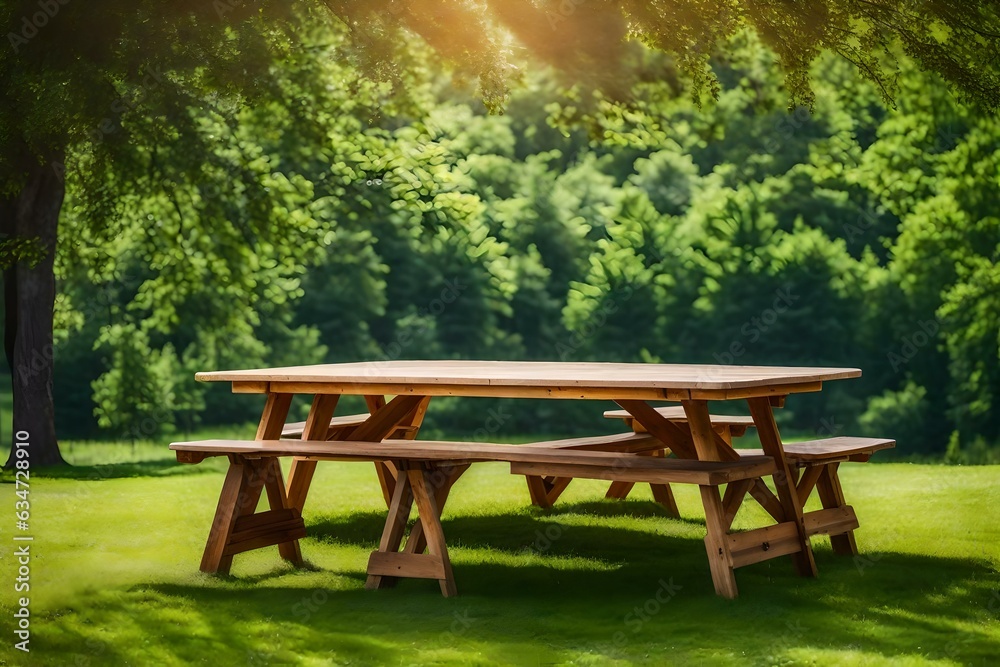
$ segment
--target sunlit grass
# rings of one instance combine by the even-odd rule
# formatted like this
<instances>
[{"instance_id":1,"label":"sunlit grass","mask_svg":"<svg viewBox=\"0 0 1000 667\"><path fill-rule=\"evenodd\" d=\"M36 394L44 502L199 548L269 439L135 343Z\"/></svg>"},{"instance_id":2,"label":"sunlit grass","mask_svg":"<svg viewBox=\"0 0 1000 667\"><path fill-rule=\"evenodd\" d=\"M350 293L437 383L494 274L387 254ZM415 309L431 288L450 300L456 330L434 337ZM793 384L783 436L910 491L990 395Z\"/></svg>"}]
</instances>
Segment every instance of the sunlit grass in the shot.
<instances>
[{"instance_id":1,"label":"sunlit grass","mask_svg":"<svg viewBox=\"0 0 1000 667\"><path fill-rule=\"evenodd\" d=\"M857 539L864 555L856 559L834 556L825 539L815 539L819 579L799 579L786 558L738 570L741 598L730 602L714 596L702 542L704 528L696 488L676 488L683 520L668 519L643 488L628 502L604 501L601 482L575 481L552 512L529 507L524 483L499 464L474 466L456 487L444 516L460 595L444 600L433 581L403 581L394 589L374 592L363 590L367 554L375 548L385 511L372 470L365 464L322 464L305 512L310 535L301 545L310 566L299 571L281 562L274 548L237 556L231 578L199 574L199 559L222 480L223 462L174 466L163 444L128 447L127 463L110 463L122 445L67 446L67 457L79 466L33 480L33 649L28 663L6 643L0 650L2 664L62 665L457 664L882 664L991 664L1000 651L1000 540L998 468L868 464L844 467L843 484L863 524ZM760 512L744 512L736 525L754 526ZM665 585L677 590L662 603L655 598ZM13 485L3 484L4 506L13 496ZM9 559L4 559L3 578L12 579Z\"/></svg>"}]
</instances>

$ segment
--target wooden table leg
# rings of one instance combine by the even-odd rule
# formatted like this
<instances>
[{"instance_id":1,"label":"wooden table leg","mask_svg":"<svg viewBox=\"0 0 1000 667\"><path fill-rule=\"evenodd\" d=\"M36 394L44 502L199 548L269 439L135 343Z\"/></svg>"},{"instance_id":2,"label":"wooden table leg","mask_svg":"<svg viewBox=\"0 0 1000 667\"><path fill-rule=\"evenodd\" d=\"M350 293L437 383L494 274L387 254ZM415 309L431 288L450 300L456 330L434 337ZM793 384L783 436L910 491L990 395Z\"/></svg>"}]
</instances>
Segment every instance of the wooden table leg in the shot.
<instances>
[{"instance_id":1,"label":"wooden table leg","mask_svg":"<svg viewBox=\"0 0 1000 667\"><path fill-rule=\"evenodd\" d=\"M784 453L777 426L774 419L771 403L768 397L747 398L747 401L765 454L773 458L778 469L773 479L787 521L793 521L797 527L800 550L792 555L796 570L803 576L817 576L817 570L809 538L804 524L802 506L795 485L793 473Z\"/></svg>"},{"instance_id":2,"label":"wooden table leg","mask_svg":"<svg viewBox=\"0 0 1000 667\"><path fill-rule=\"evenodd\" d=\"M301 435L301 440L325 440L329 429L329 425L339 399L339 395L318 394L313 397L313 402ZM293 459L290 470L287 488L287 495L290 506L295 507L301 514L316 467L317 462L312 460Z\"/></svg>"},{"instance_id":3,"label":"wooden table leg","mask_svg":"<svg viewBox=\"0 0 1000 667\"><path fill-rule=\"evenodd\" d=\"M398 395L386 404L383 396L365 396L372 415L364 422L347 434L344 439L357 441L378 442L388 437L401 426L419 426L426 411L429 397L409 395ZM376 462L375 467L385 501L389 506L398 475L390 462ZM416 437L416 428L409 428L407 437Z\"/></svg>"}]
</instances>

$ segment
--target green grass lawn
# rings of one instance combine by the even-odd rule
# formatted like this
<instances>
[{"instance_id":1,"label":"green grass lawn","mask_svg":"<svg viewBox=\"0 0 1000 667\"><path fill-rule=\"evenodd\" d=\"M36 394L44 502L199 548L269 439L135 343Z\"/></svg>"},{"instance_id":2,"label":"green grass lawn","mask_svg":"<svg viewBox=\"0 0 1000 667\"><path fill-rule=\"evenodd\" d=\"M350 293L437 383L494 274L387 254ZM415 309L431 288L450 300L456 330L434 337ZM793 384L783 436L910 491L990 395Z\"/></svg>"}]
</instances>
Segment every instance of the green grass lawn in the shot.
<instances>
[{"instance_id":1,"label":"green grass lawn","mask_svg":"<svg viewBox=\"0 0 1000 667\"><path fill-rule=\"evenodd\" d=\"M787 557L738 570L739 600L715 597L702 542L704 528L696 488L675 489L684 520L668 519L643 488L628 502L604 501L602 483L577 480L551 512L530 507L523 479L510 476L505 465L477 465L457 484L444 516L460 596L442 599L436 582L410 580L384 591L364 591L365 564L379 537L385 511L372 467L364 464L321 464L305 512L310 535L301 545L310 567L296 570L280 560L274 547L236 557L230 578L199 574L200 555L222 481L221 462L178 467L162 446L74 445L65 451L77 467L33 478L32 654L12 650L13 636L5 629L0 665L84 665L577 664L706 664L741 665L998 664L1000 648L1000 468L893 464L852 465L843 470L843 484L862 521L857 540L864 556L854 559L833 555L825 538L814 539L819 579L797 578ZM13 565L9 543L2 549L3 628L9 627ZM5 472L1 507L12 508L14 488ZM736 524L754 526L762 514L747 507Z\"/></svg>"}]
</instances>

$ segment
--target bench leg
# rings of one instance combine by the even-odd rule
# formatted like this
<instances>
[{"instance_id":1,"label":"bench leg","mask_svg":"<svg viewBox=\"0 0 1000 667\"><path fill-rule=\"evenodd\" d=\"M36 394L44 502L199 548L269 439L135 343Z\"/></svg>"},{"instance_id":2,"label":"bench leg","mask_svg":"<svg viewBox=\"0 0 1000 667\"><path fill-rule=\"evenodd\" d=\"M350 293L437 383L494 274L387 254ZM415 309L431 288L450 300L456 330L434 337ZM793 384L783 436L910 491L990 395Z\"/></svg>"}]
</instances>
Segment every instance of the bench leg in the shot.
<instances>
[{"instance_id":1,"label":"bench leg","mask_svg":"<svg viewBox=\"0 0 1000 667\"><path fill-rule=\"evenodd\" d=\"M245 482L245 474L244 465L232 461L227 472L199 570L208 573L215 573L221 570L223 574L228 573L231 557L222 568L223 552L234 524L238 516L238 508L243 494Z\"/></svg>"},{"instance_id":2,"label":"bench leg","mask_svg":"<svg viewBox=\"0 0 1000 667\"><path fill-rule=\"evenodd\" d=\"M460 476L470 468L469 464L462 464L450 468L441 467L432 472L429 477L434 493L434 497L438 511L442 512L453 486ZM413 527L407 538L404 549L405 553L423 553L427 547L427 542L422 521L418 521Z\"/></svg>"},{"instance_id":3,"label":"bench leg","mask_svg":"<svg viewBox=\"0 0 1000 667\"><path fill-rule=\"evenodd\" d=\"M202 572L227 574L231 567L233 556L238 553L267 546L278 545L282 557L297 564L302 561L297 540L305 535L305 526L297 510L286 505L278 461L274 458L250 460L232 457L200 567ZM270 511L254 513L265 486L268 491Z\"/></svg>"},{"instance_id":4,"label":"bench leg","mask_svg":"<svg viewBox=\"0 0 1000 667\"><path fill-rule=\"evenodd\" d=\"M751 479L735 481L727 485L722 501L723 509L724 525L727 530L731 527L736 515L744 500L747 494L754 485L755 480Z\"/></svg>"},{"instance_id":5,"label":"bench leg","mask_svg":"<svg viewBox=\"0 0 1000 667\"><path fill-rule=\"evenodd\" d=\"M378 551L373 553L372 558L377 554L391 554L397 552L402 542L413 501L413 497L409 481L406 475L402 475L399 483L395 485L389 507L389 511L380 542ZM384 588L390 586L394 578L388 575L374 574L370 558L368 570L369 575L366 582L366 588L371 589Z\"/></svg>"},{"instance_id":6,"label":"bench leg","mask_svg":"<svg viewBox=\"0 0 1000 667\"><path fill-rule=\"evenodd\" d=\"M432 483L433 469L414 468L401 471L395 487L389 513L378 550L371 554L368 566L368 577L366 588L372 589L390 587L393 578L402 577L438 579L443 596L450 597L457 594L455 583L440 518L440 508L435 497L437 493ZM407 551L398 551L403 538L410 508L415 501L423 538L411 536L415 545L421 539L426 540L426 554Z\"/></svg>"},{"instance_id":7,"label":"bench leg","mask_svg":"<svg viewBox=\"0 0 1000 667\"><path fill-rule=\"evenodd\" d=\"M636 483L632 482L614 481L610 486L605 496L608 499L626 499Z\"/></svg>"},{"instance_id":8,"label":"bench leg","mask_svg":"<svg viewBox=\"0 0 1000 667\"><path fill-rule=\"evenodd\" d=\"M666 509L668 514L676 519L681 517L676 502L669 484L658 484L650 483L650 488L655 502L659 503ZM609 499L626 499L636 484L632 482L616 481L610 485L605 497ZM660 457L665 457L665 450L654 450L647 452L642 452L636 455Z\"/></svg>"},{"instance_id":9,"label":"bench leg","mask_svg":"<svg viewBox=\"0 0 1000 667\"><path fill-rule=\"evenodd\" d=\"M265 470L265 489L267 494L269 507L273 511L294 509L287 497L279 460L276 458L268 459ZM285 560L297 565L302 565L303 561L298 539L278 543L279 554ZM295 514L300 517L301 513L298 508L294 508Z\"/></svg>"},{"instance_id":10,"label":"bench leg","mask_svg":"<svg viewBox=\"0 0 1000 667\"><path fill-rule=\"evenodd\" d=\"M847 506L837 471L840 463L831 463L822 467L816 486L824 509L843 508ZM830 535L831 544L834 552L841 555L857 555L858 551L853 529L840 534L834 534Z\"/></svg>"},{"instance_id":11,"label":"bench leg","mask_svg":"<svg viewBox=\"0 0 1000 667\"><path fill-rule=\"evenodd\" d=\"M735 599L738 595L738 590L733 569L733 560L727 535L728 529L725 520L725 514L718 488L713 486L700 486L700 491L705 512L707 533L705 539L705 544L711 572L716 593L724 598Z\"/></svg>"},{"instance_id":12,"label":"bench leg","mask_svg":"<svg viewBox=\"0 0 1000 667\"><path fill-rule=\"evenodd\" d=\"M573 478L568 478L533 476L525 476L530 498L533 505L547 509L552 507L557 499L561 496Z\"/></svg>"},{"instance_id":13,"label":"bench leg","mask_svg":"<svg viewBox=\"0 0 1000 667\"><path fill-rule=\"evenodd\" d=\"M451 566L443 529L440 523L440 511L436 502L425 471L420 469L412 469L407 472L412 488L415 501L417 505L423 532L427 542L427 554L425 558L435 558L440 561L442 576L438 577L441 592L446 597L452 597L458 595Z\"/></svg>"}]
</instances>

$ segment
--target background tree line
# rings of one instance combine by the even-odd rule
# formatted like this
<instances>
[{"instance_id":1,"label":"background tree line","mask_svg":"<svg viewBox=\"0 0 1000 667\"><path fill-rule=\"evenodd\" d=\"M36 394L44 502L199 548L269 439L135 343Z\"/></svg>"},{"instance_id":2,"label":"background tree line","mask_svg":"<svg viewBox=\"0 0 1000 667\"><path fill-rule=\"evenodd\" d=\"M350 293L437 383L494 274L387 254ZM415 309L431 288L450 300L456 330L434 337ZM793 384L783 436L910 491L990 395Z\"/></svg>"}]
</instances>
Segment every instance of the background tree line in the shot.
<instances>
[{"instance_id":1,"label":"background tree line","mask_svg":"<svg viewBox=\"0 0 1000 667\"><path fill-rule=\"evenodd\" d=\"M413 68L403 100L347 59L290 59L280 76L281 94L253 109L182 108L187 140L135 145L128 170L102 168L99 150L73 153L56 262L55 387L57 429L61 437L99 437L108 431L145 437L255 419L256 402L192 380L195 370L394 358L490 358L858 366L865 376L792 401L781 416L800 432L852 431L897 437L902 454L944 454L955 460L989 457L988 447L1000 442L1000 268L1000 222L995 205L1000 179L1000 120L954 98L938 76L921 71L904 56L893 107L843 59L822 56L814 66L814 109L787 109L788 93L772 52L744 31L710 64L719 81L718 100L694 99L674 58L642 49L635 57L636 90L627 104L581 86L563 89L544 71L527 76L514 88L503 116L487 115L473 94ZM502 405L504 431L571 433L606 427L595 405L518 401ZM483 429L483 404L473 400L438 400L429 411L428 427L455 432ZM116 220L98 232L94 218Z\"/></svg>"}]
</instances>

